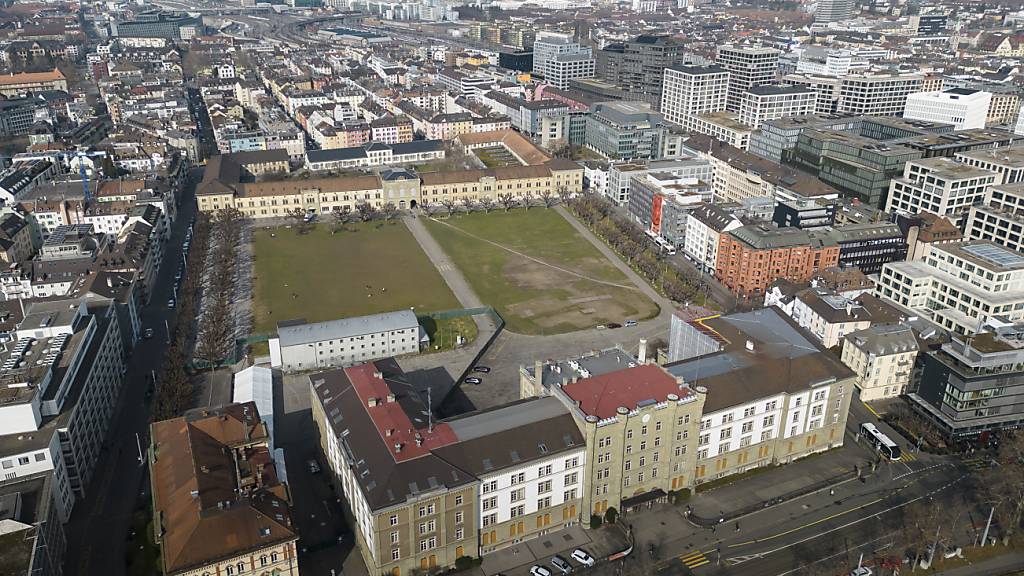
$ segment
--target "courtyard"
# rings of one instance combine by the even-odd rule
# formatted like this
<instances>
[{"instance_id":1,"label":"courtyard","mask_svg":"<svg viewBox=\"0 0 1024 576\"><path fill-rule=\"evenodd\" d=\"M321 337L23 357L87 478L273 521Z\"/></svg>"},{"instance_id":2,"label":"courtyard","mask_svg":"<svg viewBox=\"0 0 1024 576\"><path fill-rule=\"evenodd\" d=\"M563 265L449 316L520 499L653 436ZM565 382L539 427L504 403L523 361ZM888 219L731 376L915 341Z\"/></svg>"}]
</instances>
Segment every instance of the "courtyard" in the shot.
<instances>
[{"instance_id":1,"label":"courtyard","mask_svg":"<svg viewBox=\"0 0 1024 576\"><path fill-rule=\"evenodd\" d=\"M316 225L308 234L299 234L296 228L282 227L258 229L253 232L254 264L254 333L274 332L279 321L302 318L312 322L412 308L420 316L433 312L460 308L459 303L403 223L397 220L392 222L375 222L351 224L333 234L329 224ZM463 334L472 339L476 334Z\"/></svg>"},{"instance_id":2,"label":"courtyard","mask_svg":"<svg viewBox=\"0 0 1024 576\"><path fill-rule=\"evenodd\" d=\"M658 307L638 289L591 244L577 233L563 217L554 210L535 208L460 215L443 220L424 219L427 228L462 273L483 302L496 308L504 318L510 331L525 334L557 334L589 328L612 322L621 323L627 319L643 320L657 315Z\"/></svg>"},{"instance_id":3,"label":"courtyard","mask_svg":"<svg viewBox=\"0 0 1024 576\"><path fill-rule=\"evenodd\" d=\"M507 149L503 146L492 146L474 149L473 152L487 168L508 167L522 166L521 162Z\"/></svg>"}]
</instances>

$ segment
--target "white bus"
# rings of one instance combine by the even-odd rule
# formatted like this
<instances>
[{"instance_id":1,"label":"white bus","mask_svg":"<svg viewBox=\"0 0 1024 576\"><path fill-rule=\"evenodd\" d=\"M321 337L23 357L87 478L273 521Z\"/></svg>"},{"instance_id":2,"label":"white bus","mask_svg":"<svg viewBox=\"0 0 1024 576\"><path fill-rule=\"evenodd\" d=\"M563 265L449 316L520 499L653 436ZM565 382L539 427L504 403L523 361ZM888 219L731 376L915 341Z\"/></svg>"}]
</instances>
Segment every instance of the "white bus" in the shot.
<instances>
[{"instance_id":1,"label":"white bus","mask_svg":"<svg viewBox=\"0 0 1024 576\"><path fill-rule=\"evenodd\" d=\"M899 461L901 458L901 451L899 446L887 436L879 431L875 425L871 423L864 423L861 427L861 433L875 448L880 453L892 461Z\"/></svg>"}]
</instances>

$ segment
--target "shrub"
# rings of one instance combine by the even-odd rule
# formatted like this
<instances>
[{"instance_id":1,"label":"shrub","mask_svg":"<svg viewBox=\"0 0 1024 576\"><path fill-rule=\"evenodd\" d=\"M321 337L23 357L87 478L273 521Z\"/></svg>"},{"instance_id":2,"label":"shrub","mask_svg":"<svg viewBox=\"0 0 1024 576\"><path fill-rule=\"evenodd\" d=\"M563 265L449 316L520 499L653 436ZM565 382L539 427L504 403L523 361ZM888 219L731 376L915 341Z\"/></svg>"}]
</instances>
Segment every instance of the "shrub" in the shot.
<instances>
[{"instance_id":1,"label":"shrub","mask_svg":"<svg viewBox=\"0 0 1024 576\"><path fill-rule=\"evenodd\" d=\"M606 511L604 515L604 521L609 524L615 524L618 514L617 510L613 507L609 507Z\"/></svg>"},{"instance_id":2,"label":"shrub","mask_svg":"<svg viewBox=\"0 0 1024 576\"><path fill-rule=\"evenodd\" d=\"M602 524L602 520L601 516L596 514L592 514L590 518L590 528L595 529L599 528Z\"/></svg>"}]
</instances>

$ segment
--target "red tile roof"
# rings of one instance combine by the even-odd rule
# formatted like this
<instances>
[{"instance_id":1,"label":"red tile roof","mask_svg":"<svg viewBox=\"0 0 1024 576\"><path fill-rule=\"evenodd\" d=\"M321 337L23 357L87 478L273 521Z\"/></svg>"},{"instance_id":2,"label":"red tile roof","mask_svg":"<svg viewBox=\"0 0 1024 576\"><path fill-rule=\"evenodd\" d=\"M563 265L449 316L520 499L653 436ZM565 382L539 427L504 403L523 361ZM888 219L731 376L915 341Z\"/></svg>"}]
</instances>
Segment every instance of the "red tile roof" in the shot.
<instances>
[{"instance_id":1,"label":"red tile roof","mask_svg":"<svg viewBox=\"0 0 1024 576\"><path fill-rule=\"evenodd\" d=\"M435 424L431 430L424 424L414 424L398 400L387 400L392 391L374 364L368 363L344 369L346 374L381 437L389 447L396 462L408 460L429 454L431 450L457 442L457 438L448 424ZM393 450L396 444L402 444L400 451ZM370 400L374 399L374 406L370 405ZM417 446L417 438L422 440Z\"/></svg>"},{"instance_id":2,"label":"red tile roof","mask_svg":"<svg viewBox=\"0 0 1024 576\"><path fill-rule=\"evenodd\" d=\"M619 407L624 407L631 411L640 403L650 399L659 402L668 401L668 394L676 394L680 399L695 393L687 387L678 383L675 378L659 366L651 364L634 367L576 381L563 386L563 391L579 404L580 409L586 414L595 416L601 419L615 416Z\"/></svg>"}]
</instances>

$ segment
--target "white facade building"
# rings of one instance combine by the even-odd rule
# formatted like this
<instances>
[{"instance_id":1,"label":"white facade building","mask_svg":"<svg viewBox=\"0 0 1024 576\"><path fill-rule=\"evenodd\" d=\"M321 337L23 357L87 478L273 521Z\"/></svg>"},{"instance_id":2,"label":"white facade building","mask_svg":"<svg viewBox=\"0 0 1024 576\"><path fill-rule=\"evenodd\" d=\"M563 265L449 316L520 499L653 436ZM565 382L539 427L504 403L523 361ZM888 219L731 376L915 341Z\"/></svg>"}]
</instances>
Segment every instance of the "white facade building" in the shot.
<instances>
[{"instance_id":1,"label":"white facade building","mask_svg":"<svg viewBox=\"0 0 1024 576\"><path fill-rule=\"evenodd\" d=\"M706 273L713 274L717 260L718 248L721 234L743 226L742 220L713 204L707 204L687 213L686 235L683 247L684 255L694 263L701 270Z\"/></svg>"},{"instance_id":2,"label":"white facade building","mask_svg":"<svg viewBox=\"0 0 1024 576\"><path fill-rule=\"evenodd\" d=\"M894 325L878 325L846 335L842 349L842 362L857 374L857 386L860 391L860 399L866 402L896 397L907 392L919 347L913 331L909 326L896 324Z\"/></svg>"},{"instance_id":3,"label":"white facade building","mask_svg":"<svg viewBox=\"0 0 1024 576\"><path fill-rule=\"evenodd\" d=\"M1005 184L991 187L985 202L973 205L969 210L965 227L965 238L973 240L989 240L1018 252L1024 252L1024 183L1019 182L1014 184Z\"/></svg>"},{"instance_id":4,"label":"white facade building","mask_svg":"<svg viewBox=\"0 0 1024 576\"><path fill-rule=\"evenodd\" d=\"M992 95L992 93L964 88L954 88L937 92L920 92L908 95L903 115L904 119L927 121L954 125L956 130L972 129L985 127Z\"/></svg>"},{"instance_id":5,"label":"white facade building","mask_svg":"<svg viewBox=\"0 0 1024 576\"><path fill-rule=\"evenodd\" d=\"M729 72L721 66L675 66L664 69L663 89L660 109L666 120L682 127L687 116L723 111L726 107L729 85Z\"/></svg>"},{"instance_id":6,"label":"white facade building","mask_svg":"<svg viewBox=\"0 0 1024 576\"><path fill-rule=\"evenodd\" d=\"M800 116L814 113L816 105L816 93L813 89L805 87L765 85L754 87L744 93L742 97L738 120L742 123L756 129L765 121L796 116Z\"/></svg>"},{"instance_id":7,"label":"white facade building","mask_svg":"<svg viewBox=\"0 0 1024 576\"><path fill-rule=\"evenodd\" d=\"M421 342L425 335L414 313L410 309L393 312L314 323L278 325L278 337L270 340L271 363L273 367L289 371L305 370L346 365L357 362L366 362L381 358L419 353Z\"/></svg>"},{"instance_id":8,"label":"white facade building","mask_svg":"<svg viewBox=\"0 0 1024 576\"><path fill-rule=\"evenodd\" d=\"M969 208L974 204L985 200L989 186L1001 184L1001 177L998 173L961 163L949 157L934 157L907 162L902 177L891 179L885 210L890 213L899 212L910 214L926 212L946 217L958 225L967 215Z\"/></svg>"},{"instance_id":9,"label":"white facade building","mask_svg":"<svg viewBox=\"0 0 1024 576\"><path fill-rule=\"evenodd\" d=\"M887 263L883 267L875 291L878 296L915 311L946 329L963 334L974 333L987 319L997 316L1012 322L1024 319L1024 255L985 240L974 240L969 242L933 245L923 260Z\"/></svg>"}]
</instances>

